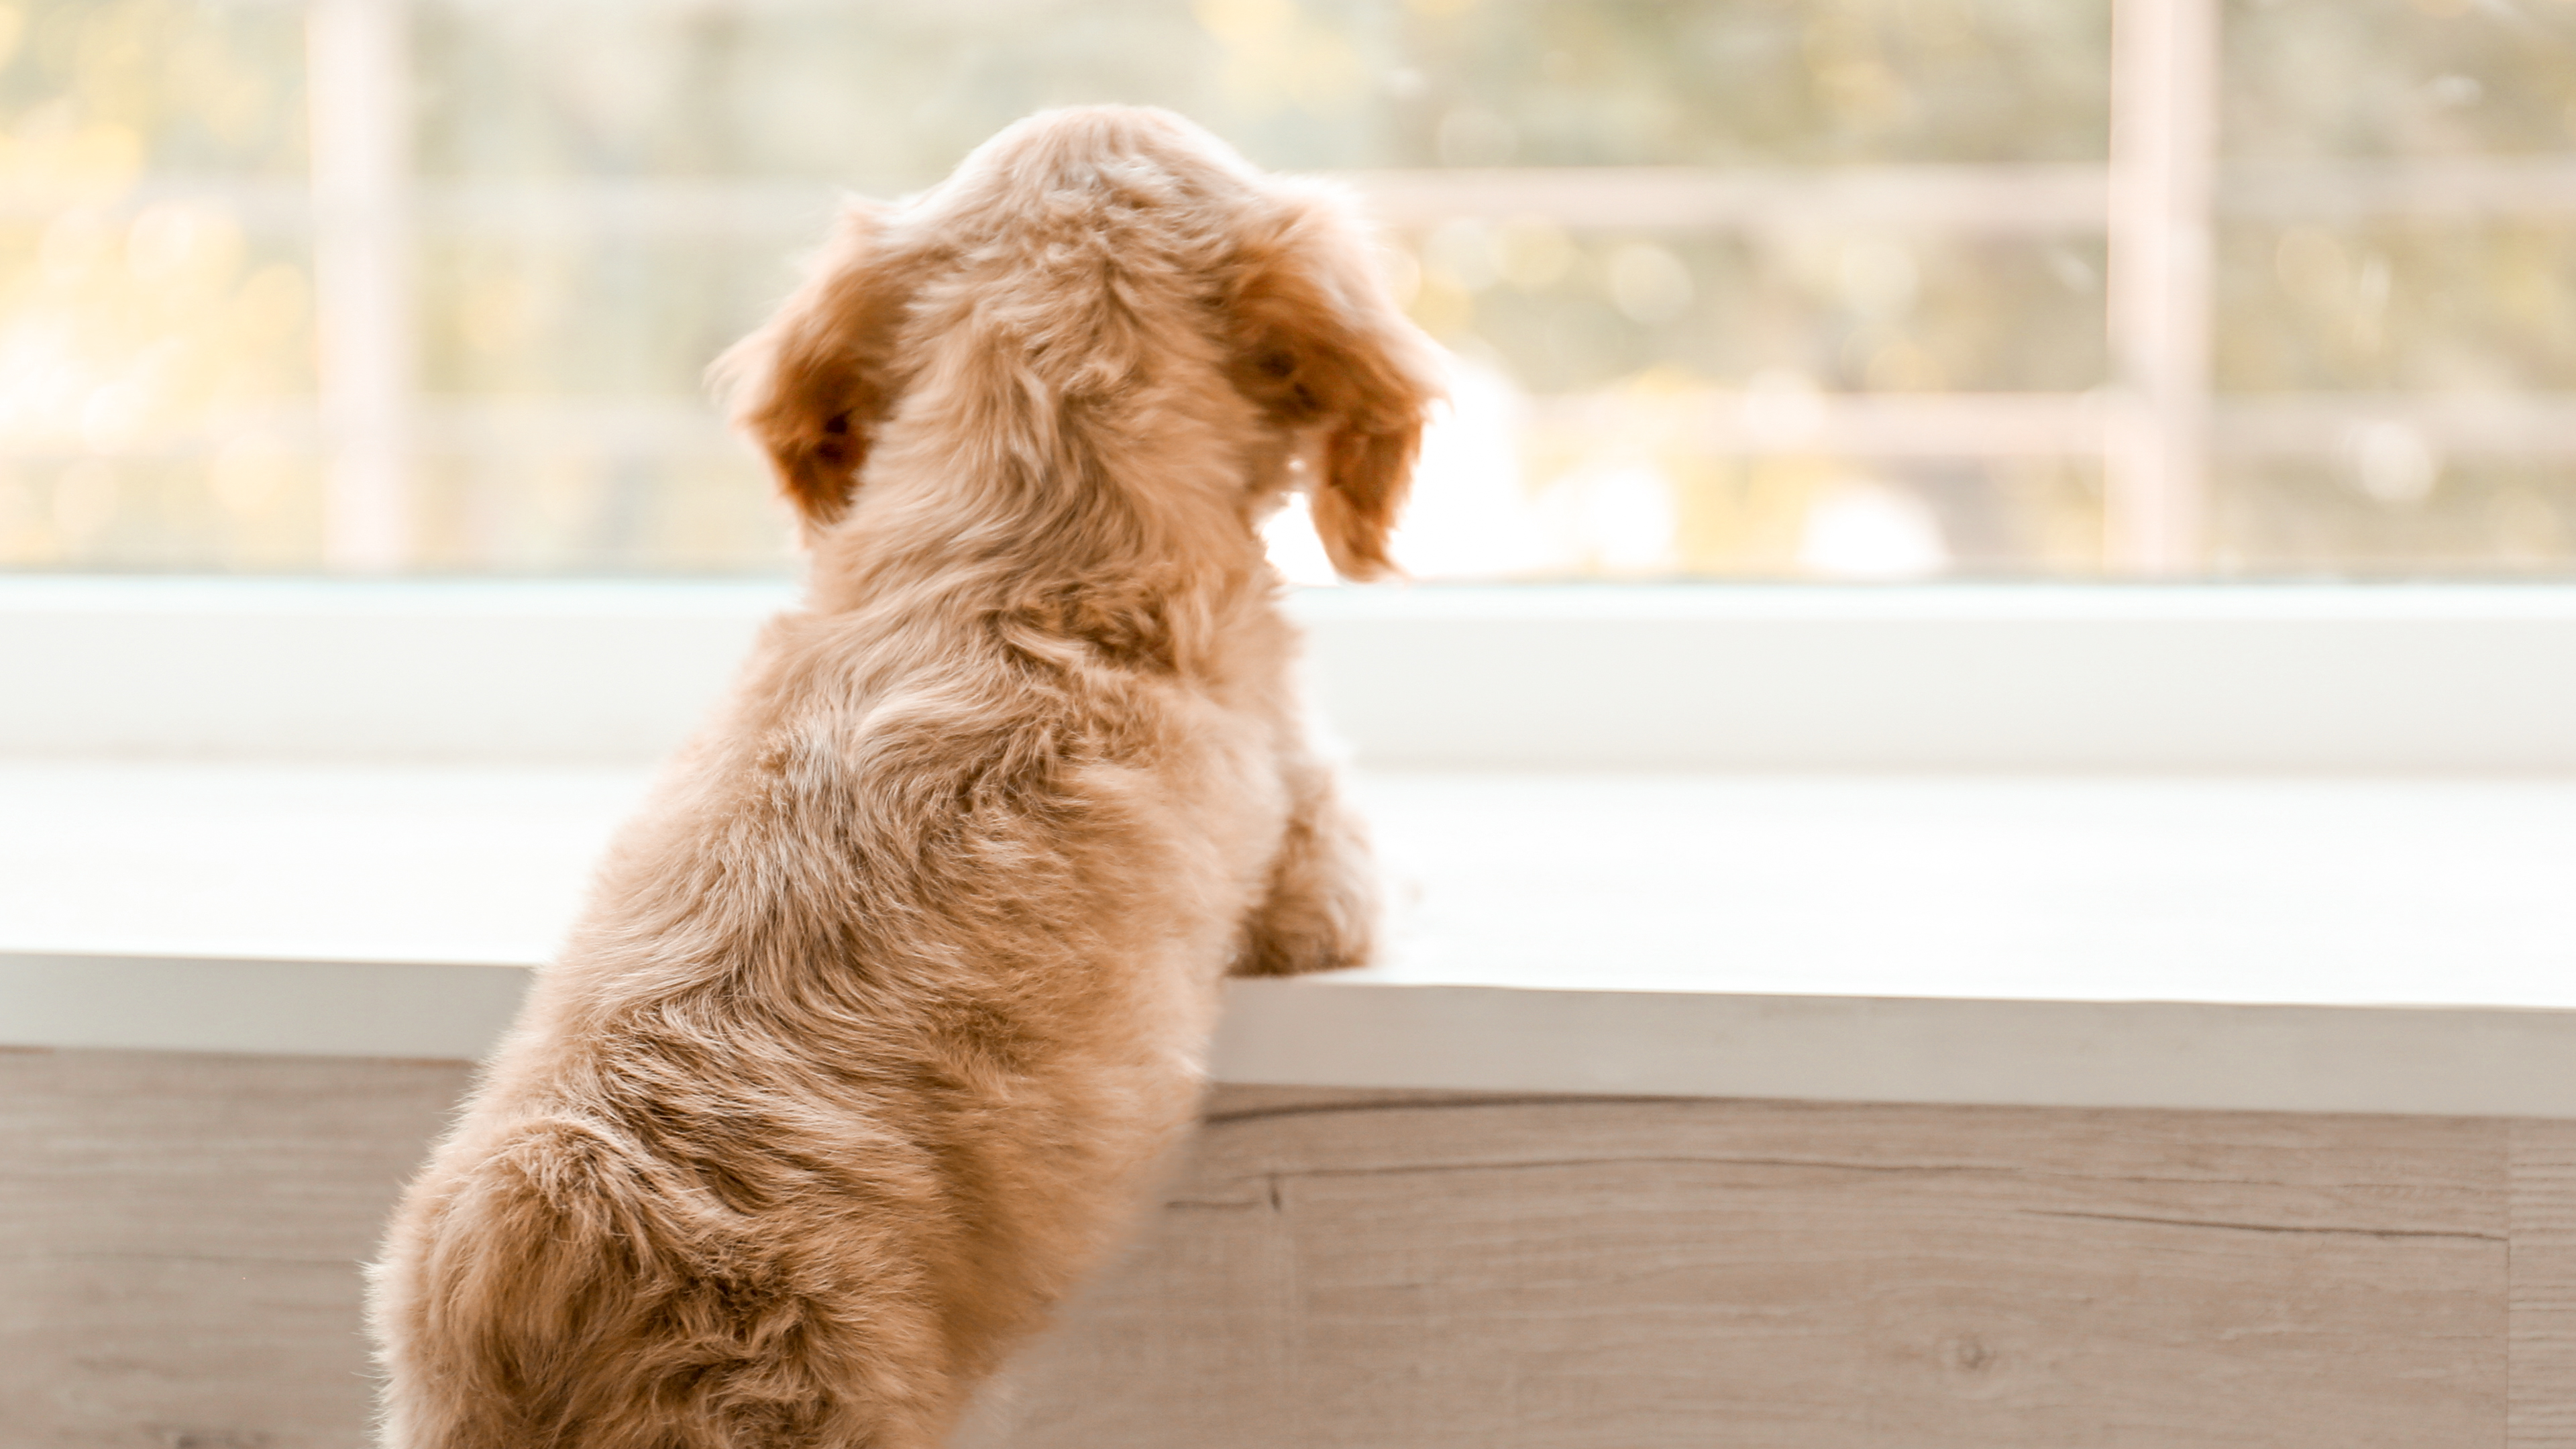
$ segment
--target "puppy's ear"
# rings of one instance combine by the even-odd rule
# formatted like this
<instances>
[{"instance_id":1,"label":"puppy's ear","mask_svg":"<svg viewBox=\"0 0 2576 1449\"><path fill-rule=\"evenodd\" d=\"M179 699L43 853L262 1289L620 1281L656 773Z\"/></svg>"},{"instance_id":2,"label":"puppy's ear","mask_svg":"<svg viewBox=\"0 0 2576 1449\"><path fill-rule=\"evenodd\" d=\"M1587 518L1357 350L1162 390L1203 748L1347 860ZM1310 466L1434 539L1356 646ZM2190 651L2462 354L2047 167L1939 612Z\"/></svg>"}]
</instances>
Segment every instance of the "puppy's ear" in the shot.
<instances>
[{"instance_id":1,"label":"puppy's ear","mask_svg":"<svg viewBox=\"0 0 2576 1449\"><path fill-rule=\"evenodd\" d=\"M709 371L732 422L765 449L785 496L794 504L809 535L835 522L846 512L876 431L894 404L894 341L909 300L909 290L883 253L889 209L866 201L846 206L828 243L813 263L804 282L761 328L726 352Z\"/></svg>"},{"instance_id":2,"label":"puppy's ear","mask_svg":"<svg viewBox=\"0 0 2576 1449\"><path fill-rule=\"evenodd\" d=\"M1437 348L1395 307L1348 205L1330 192L1295 192L1242 236L1230 278L1227 308L1238 332L1232 354L1236 386L1283 426L1321 428L1323 473L1313 499L1312 516L1337 572L1359 581L1394 572L1385 545L1407 490L1427 411L1442 395Z\"/></svg>"}]
</instances>

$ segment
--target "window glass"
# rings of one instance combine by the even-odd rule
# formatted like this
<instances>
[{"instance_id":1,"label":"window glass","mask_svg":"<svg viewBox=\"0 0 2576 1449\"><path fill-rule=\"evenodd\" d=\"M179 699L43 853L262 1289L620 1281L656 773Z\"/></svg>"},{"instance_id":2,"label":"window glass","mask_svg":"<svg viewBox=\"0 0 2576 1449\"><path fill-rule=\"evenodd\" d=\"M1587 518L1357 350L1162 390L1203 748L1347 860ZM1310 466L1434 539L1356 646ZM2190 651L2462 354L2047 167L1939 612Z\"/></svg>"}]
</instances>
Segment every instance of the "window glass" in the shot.
<instances>
[{"instance_id":1,"label":"window glass","mask_svg":"<svg viewBox=\"0 0 2576 1449\"><path fill-rule=\"evenodd\" d=\"M2212 567L2226 573L2385 575L2564 574L2576 546L2576 390L2576 88L2576 5L2557 0L2508 6L2441 0L2356 5L2328 0L2244 0L2227 7L2219 143L2224 161L2216 232L2214 377L2221 404L2213 465Z\"/></svg>"},{"instance_id":2,"label":"window glass","mask_svg":"<svg viewBox=\"0 0 2576 1449\"><path fill-rule=\"evenodd\" d=\"M1764 166L1854 163L2099 161L2107 127L2107 8L2080 0L1011 0L741 4L462 0L424 5L415 24L424 85L420 166L432 175L580 177L594 174L803 177L892 193L932 183L992 132L1041 106L1116 101L1172 106L1216 130L1261 164L1296 169L1467 166Z\"/></svg>"},{"instance_id":3,"label":"window glass","mask_svg":"<svg viewBox=\"0 0 2576 1449\"><path fill-rule=\"evenodd\" d=\"M312 428L315 386L300 13L283 6L54 3L0 6L0 567L303 569L319 560L322 502Z\"/></svg>"},{"instance_id":4,"label":"window glass","mask_svg":"<svg viewBox=\"0 0 2576 1449\"><path fill-rule=\"evenodd\" d=\"M891 196L934 182L992 131L1039 106L1118 99L1182 109L1269 167L1342 174L1376 207L1398 295L1455 359L1455 405L1432 440L1400 554L1420 577L1739 578L2470 576L2564 571L2576 438L2575 2L2415 1L1921 0L105 0L20 0L0 24L0 568L307 572L761 574L790 568L785 514L702 394L704 365L778 299L844 189ZM1273 530L1283 565L1320 569L1293 513Z\"/></svg>"},{"instance_id":5,"label":"window glass","mask_svg":"<svg viewBox=\"0 0 2576 1449\"><path fill-rule=\"evenodd\" d=\"M2226 10L2223 149L2230 158L2246 160L2376 159L2564 155L2576 139L2576 92L2569 87L2569 61L2576 56L2576 4L2555 0L2507 4L2468 0L2236 0Z\"/></svg>"}]
</instances>

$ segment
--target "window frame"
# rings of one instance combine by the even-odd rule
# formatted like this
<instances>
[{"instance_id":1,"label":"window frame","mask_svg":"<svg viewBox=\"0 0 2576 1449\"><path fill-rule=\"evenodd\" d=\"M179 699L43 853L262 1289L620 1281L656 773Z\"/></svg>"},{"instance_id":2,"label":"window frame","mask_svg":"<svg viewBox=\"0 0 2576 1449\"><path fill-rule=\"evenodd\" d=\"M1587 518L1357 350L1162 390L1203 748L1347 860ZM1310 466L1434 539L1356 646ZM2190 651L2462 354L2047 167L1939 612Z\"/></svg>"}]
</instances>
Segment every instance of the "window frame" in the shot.
<instances>
[{"instance_id":1,"label":"window frame","mask_svg":"<svg viewBox=\"0 0 2576 1449\"><path fill-rule=\"evenodd\" d=\"M1384 586L1295 590L1287 607L1308 631L1312 693L1362 768L1524 771L2012 771L2558 773L2576 768L2576 585L1940 585L1915 586ZM0 755L326 761L646 764L673 748L713 706L763 620L795 601L787 583L554 581L488 582L17 576L0 579L0 677L11 681L12 707L0 711Z\"/></svg>"}]
</instances>

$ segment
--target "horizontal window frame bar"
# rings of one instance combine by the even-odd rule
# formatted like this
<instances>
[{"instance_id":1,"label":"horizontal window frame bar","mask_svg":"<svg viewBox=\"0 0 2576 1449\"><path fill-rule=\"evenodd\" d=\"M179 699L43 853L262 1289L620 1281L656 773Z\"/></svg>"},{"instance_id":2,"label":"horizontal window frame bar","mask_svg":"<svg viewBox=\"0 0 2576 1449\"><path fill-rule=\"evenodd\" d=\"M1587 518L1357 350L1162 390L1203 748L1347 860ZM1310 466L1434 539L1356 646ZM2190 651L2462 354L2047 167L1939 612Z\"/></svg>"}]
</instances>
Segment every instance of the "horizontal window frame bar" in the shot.
<instances>
[{"instance_id":1,"label":"horizontal window frame bar","mask_svg":"<svg viewBox=\"0 0 2576 1449\"><path fill-rule=\"evenodd\" d=\"M1361 194L1381 224L1392 229L1422 228L1457 219L1507 220L1529 216L1585 231L1779 231L1891 222L1973 232L2099 232L2106 226L2110 173L2103 165L1912 165L1812 169L1643 167L1402 170L1333 173L1331 178Z\"/></svg>"},{"instance_id":2,"label":"horizontal window frame bar","mask_svg":"<svg viewBox=\"0 0 2576 1449\"><path fill-rule=\"evenodd\" d=\"M2576 585L1987 585L1926 586L1427 586L1300 590L1290 604L1309 632L1312 674L1326 715L1370 767L1580 770L2029 770L2473 773L2576 772ZM0 712L0 753L24 756L641 763L665 754L701 720L763 620L794 600L786 583L483 582L62 578L0 577L0 676L13 680L12 709Z\"/></svg>"},{"instance_id":3,"label":"horizontal window frame bar","mask_svg":"<svg viewBox=\"0 0 2576 1449\"><path fill-rule=\"evenodd\" d=\"M1982 457L2083 457L2111 447L2122 396L2108 389L2083 393L1807 394L1792 405L1799 416L1779 421L1780 399L1757 393L1713 392L1703 400L1654 403L1676 435L1717 456ZM2221 394L2213 403L2210 447L2219 456L2333 456L2349 451L2363 428L2398 424L2450 457L2576 457L2576 394L2472 395L2358 393ZM550 449L699 460L756 456L713 409L681 401L469 400L429 395L414 398L410 441L422 456L482 456ZM0 445L0 460L173 459L206 454L250 433L287 452L320 454L333 444L319 407L259 411L110 449L80 443ZM1530 399L1528 417L1540 427L1571 431L1606 426L1618 403L1578 395Z\"/></svg>"},{"instance_id":4,"label":"horizontal window frame bar","mask_svg":"<svg viewBox=\"0 0 2576 1449\"><path fill-rule=\"evenodd\" d=\"M1797 168L1651 167L1393 169L1317 173L1361 195L1382 226L1401 232L1463 220L1540 219L1577 231L1760 233L1896 224L1967 233L2094 234L2107 228L2111 169L2102 163L2039 164L1937 164ZM605 234L782 241L818 239L851 190L823 182L673 178L644 180L459 181L410 177L402 206L417 235L432 239ZM2216 209L2222 221L2475 220L2576 217L2576 157L2497 157L2397 163L2232 163L2218 171ZM158 204L220 204L235 211L246 230L301 235L317 229L319 209L306 180L161 176L115 189L0 187L0 220L30 222L78 209L124 217Z\"/></svg>"}]
</instances>

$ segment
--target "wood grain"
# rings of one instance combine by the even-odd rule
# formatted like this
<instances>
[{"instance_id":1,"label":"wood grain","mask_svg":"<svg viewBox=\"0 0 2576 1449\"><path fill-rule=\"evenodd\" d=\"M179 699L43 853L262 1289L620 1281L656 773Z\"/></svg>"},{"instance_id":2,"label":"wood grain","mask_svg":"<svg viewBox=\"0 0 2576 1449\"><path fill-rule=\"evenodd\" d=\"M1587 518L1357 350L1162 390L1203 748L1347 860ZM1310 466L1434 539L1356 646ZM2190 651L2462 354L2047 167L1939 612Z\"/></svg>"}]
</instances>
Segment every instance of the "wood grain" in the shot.
<instances>
[{"instance_id":1,"label":"wood grain","mask_svg":"<svg viewBox=\"0 0 2576 1449\"><path fill-rule=\"evenodd\" d=\"M2505 1124L2495 1121L1676 1102L1281 1102L1221 1099L1196 1164L1152 1240L1023 1364L978 1431L984 1446L1643 1446L2500 1445L2504 1436Z\"/></svg>"},{"instance_id":2,"label":"wood grain","mask_svg":"<svg viewBox=\"0 0 2576 1449\"><path fill-rule=\"evenodd\" d=\"M2576 1445L2576 1124L2467 1119L1856 1106L1228 1089L1152 1230L979 1407L976 1448L1655 1449L1665 1445L2019 1449L2024 1446ZM362 1443L368 1402L355 1274L396 1191L467 1078L458 1064L90 1052L0 1052L0 1443L7 1449L297 1449Z\"/></svg>"},{"instance_id":3,"label":"wood grain","mask_svg":"<svg viewBox=\"0 0 2576 1449\"><path fill-rule=\"evenodd\" d=\"M2516 1449L2576 1449L2576 1122L2517 1120L2510 1127L2511 1233L2509 1443Z\"/></svg>"},{"instance_id":4,"label":"wood grain","mask_svg":"<svg viewBox=\"0 0 2576 1449\"><path fill-rule=\"evenodd\" d=\"M462 1064L105 1052L0 1051L0 1424L7 1449L251 1449L349 1448L363 1440L371 1395L359 1326L358 1264L369 1255L397 1190L466 1081Z\"/></svg>"}]
</instances>

